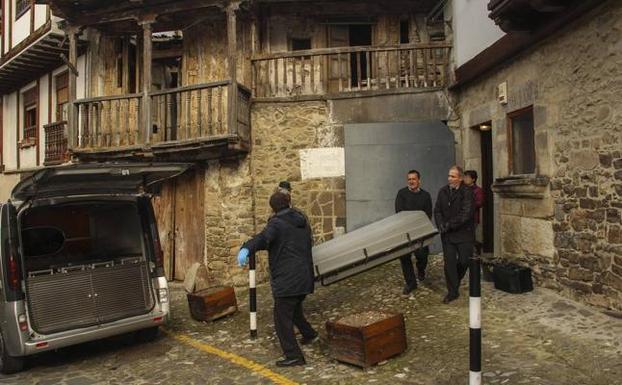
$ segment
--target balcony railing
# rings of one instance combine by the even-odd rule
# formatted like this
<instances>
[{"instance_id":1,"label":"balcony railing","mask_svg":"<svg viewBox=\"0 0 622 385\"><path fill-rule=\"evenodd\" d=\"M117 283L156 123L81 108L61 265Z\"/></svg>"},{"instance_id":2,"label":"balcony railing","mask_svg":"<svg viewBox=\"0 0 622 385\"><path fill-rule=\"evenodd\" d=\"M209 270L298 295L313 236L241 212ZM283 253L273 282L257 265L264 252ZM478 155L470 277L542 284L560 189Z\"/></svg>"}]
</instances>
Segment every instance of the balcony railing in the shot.
<instances>
[{"instance_id":1,"label":"balcony railing","mask_svg":"<svg viewBox=\"0 0 622 385\"><path fill-rule=\"evenodd\" d=\"M139 94L100 97L78 100L74 103L78 109L79 123L77 146L78 150L104 151L140 148L148 144L150 148L154 147L207 141L234 136L246 142L250 137L250 91L239 84L234 88L231 82L227 80L153 92L149 94L151 112L150 131L146 133L141 111L143 95ZM228 96L232 89L237 93L237 113L235 118L230 115L228 104Z\"/></svg>"},{"instance_id":2,"label":"balcony railing","mask_svg":"<svg viewBox=\"0 0 622 385\"><path fill-rule=\"evenodd\" d=\"M253 80L253 94L257 97L286 97L364 91L405 89L421 89L447 86L447 71L451 46L446 44L404 44L395 46L375 47L349 47L305 50L255 56L252 60Z\"/></svg>"},{"instance_id":3,"label":"balcony railing","mask_svg":"<svg viewBox=\"0 0 622 385\"><path fill-rule=\"evenodd\" d=\"M66 121L61 121L48 124L43 126L45 135L45 152L44 165L51 165L63 163L66 159L67 148Z\"/></svg>"}]
</instances>

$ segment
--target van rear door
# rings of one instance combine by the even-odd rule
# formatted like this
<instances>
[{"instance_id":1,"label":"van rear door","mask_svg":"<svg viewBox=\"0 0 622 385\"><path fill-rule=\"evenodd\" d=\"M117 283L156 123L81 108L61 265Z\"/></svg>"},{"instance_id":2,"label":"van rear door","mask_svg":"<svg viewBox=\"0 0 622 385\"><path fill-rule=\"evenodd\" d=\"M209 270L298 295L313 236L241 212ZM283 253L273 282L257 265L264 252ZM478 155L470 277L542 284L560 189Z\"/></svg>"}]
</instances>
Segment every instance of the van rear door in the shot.
<instances>
[{"instance_id":1,"label":"van rear door","mask_svg":"<svg viewBox=\"0 0 622 385\"><path fill-rule=\"evenodd\" d=\"M180 163L152 164L130 163L88 163L46 168L36 172L31 176L19 182L12 191L12 199L22 201L44 198L92 195L132 195L144 192L152 192L155 186L167 179L181 174L189 168L190 164Z\"/></svg>"}]
</instances>

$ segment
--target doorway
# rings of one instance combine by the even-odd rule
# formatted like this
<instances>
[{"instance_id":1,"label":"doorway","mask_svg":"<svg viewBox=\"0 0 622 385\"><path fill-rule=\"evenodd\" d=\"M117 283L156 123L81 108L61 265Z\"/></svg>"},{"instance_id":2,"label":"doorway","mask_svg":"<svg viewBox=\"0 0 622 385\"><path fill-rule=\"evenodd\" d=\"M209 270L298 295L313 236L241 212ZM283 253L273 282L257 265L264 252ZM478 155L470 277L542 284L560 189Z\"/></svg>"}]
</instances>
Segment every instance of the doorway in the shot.
<instances>
[{"instance_id":1,"label":"doorway","mask_svg":"<svg viewBox=\"0 0 622 385\"><path fill-rule=\"evenodd\" d=\"M351 87L358 87L371 77L371 72L369 75L367 70L372 68L371 62L372 56L369 54L369 66L368 63L368 55L364 52L350 53L350 83ZM349 25L349 46L353 47L358 46L372 46L372 29L370 24L357 24L355 25Z\"/></svg>"},{"instance_id":2,"label":"doorway","mask_svg":"<svg viewBox=\"0 0 622 385\"><path fill-rule=\"evenodd\" d=\"M203 263L205 239L204 228L204 192L205 168L199 165L174 179L168 181L163 184L160 193L152 199L156 216L161 245L164 256L164 265L165 275L168 280L184 280L186 272L192 264L196 262Z\"/></svg>"},{"instance_id":3,"label":"doorway","mask_svg":"<svg viewBox=\"0 0 622 385\"><path fill-rule=\"evenodd\" d=\"M491 122L486 122L479 125L481 154L481 180L480 185L484 193L484 204L482 208L482 230L483 234L482 241L482 251L485 253L494 253L494 195L492 189L492 185L494 180L493 171L493 156Z\"/></svg>"},{"instance_id":4,"label":"doorway","mask_svg":"<svg viewBox=\"0 0 622 385\"><path fill-rule=\"evenodd\" d=\"M329 55L328 84L329 91L334 92L341 91L341 87L346 88L358 87L366 84L367 79L372 77L371 69L372 67L372 55L369 55L369 64L368 58L365 52L355 53L336 55ZM373 41L373 25L369 23L355 23L351 24L328 24L328 42L327 46L333 48L340 47L371 46Z\"/></svg>"}]
</instances>

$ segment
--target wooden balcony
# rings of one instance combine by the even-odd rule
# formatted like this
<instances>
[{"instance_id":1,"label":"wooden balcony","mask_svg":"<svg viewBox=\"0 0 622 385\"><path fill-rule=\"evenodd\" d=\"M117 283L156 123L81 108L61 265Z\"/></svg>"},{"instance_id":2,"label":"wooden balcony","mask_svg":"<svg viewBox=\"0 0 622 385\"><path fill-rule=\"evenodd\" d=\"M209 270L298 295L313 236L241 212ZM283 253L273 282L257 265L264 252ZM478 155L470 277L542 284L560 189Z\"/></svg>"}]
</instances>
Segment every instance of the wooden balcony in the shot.
<instances>
[{"instance_id":1,"label":"wooden balcony","mask_svg":"<svg viewBox=\"0 0 622 385\"><path fill-rule=\"evenodd\" d=\"M448 81L447 73L451 46L446 44L404 44L392 46L374 47L370 46L317 49L259 55L252 58L253 96L259 98L292 97L303 97L350 93L388 93L441 88L447 85Z\"/></svg>"},{"instance_id":2,"label":"wooden balcony","mask_svg":"<svg viewBox=\"0 0 622 385\"><path fill-rule=\"evenodd\" d=\"M83 160L139 159L193 161L218 158L248 151L250 138L250 90L236 83L227 80L217 82L194 85L150 93L150 124L143 123L143 94L132 94L84 99L75 102L78 118L77 136L74 141L77 145L72 150L73 155ZM229 95L232 91L236 93L236 103L229 103ZM231 108L228 104L233 104L235 111Z\"/></svg>"},{"instance_id":3,"label":"wooden balcony","mask_svg":"<svg viewBox=\"0 0 622 385\"><path fill-rule=\"evenodd\" d=\"M45 135L45 151L44 166L60 164L67 160L67 134L66 136L67 124L66 120L49 124L43 126Z\"/></svg>"}]
</instances>

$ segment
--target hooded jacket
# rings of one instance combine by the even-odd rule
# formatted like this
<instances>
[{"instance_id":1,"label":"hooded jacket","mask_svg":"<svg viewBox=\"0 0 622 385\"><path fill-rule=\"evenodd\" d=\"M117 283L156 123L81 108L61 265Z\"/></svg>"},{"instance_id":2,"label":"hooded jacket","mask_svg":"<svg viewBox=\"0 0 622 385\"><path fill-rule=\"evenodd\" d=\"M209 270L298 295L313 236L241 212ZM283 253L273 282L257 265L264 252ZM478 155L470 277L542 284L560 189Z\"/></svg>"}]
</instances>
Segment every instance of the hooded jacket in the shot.
<instances>
[{"instance_id":1,"label":"hooded jacket","mask_svg":"<svg viewBox=\"0 0 622 385\"><path fill-rule=\"evenodd\" d=\"M304 295L312 293L314 289L314 279L312 255L312 249L313 243L311 229L303 214L298 210L286 208L273 215L269 220L266 226L261 232L245 243L242 247L249 249L250 253L254 253L259 250L268 250L269 258L270 280L274 297L283 297Z\"/></svg>"}]
</instances>

